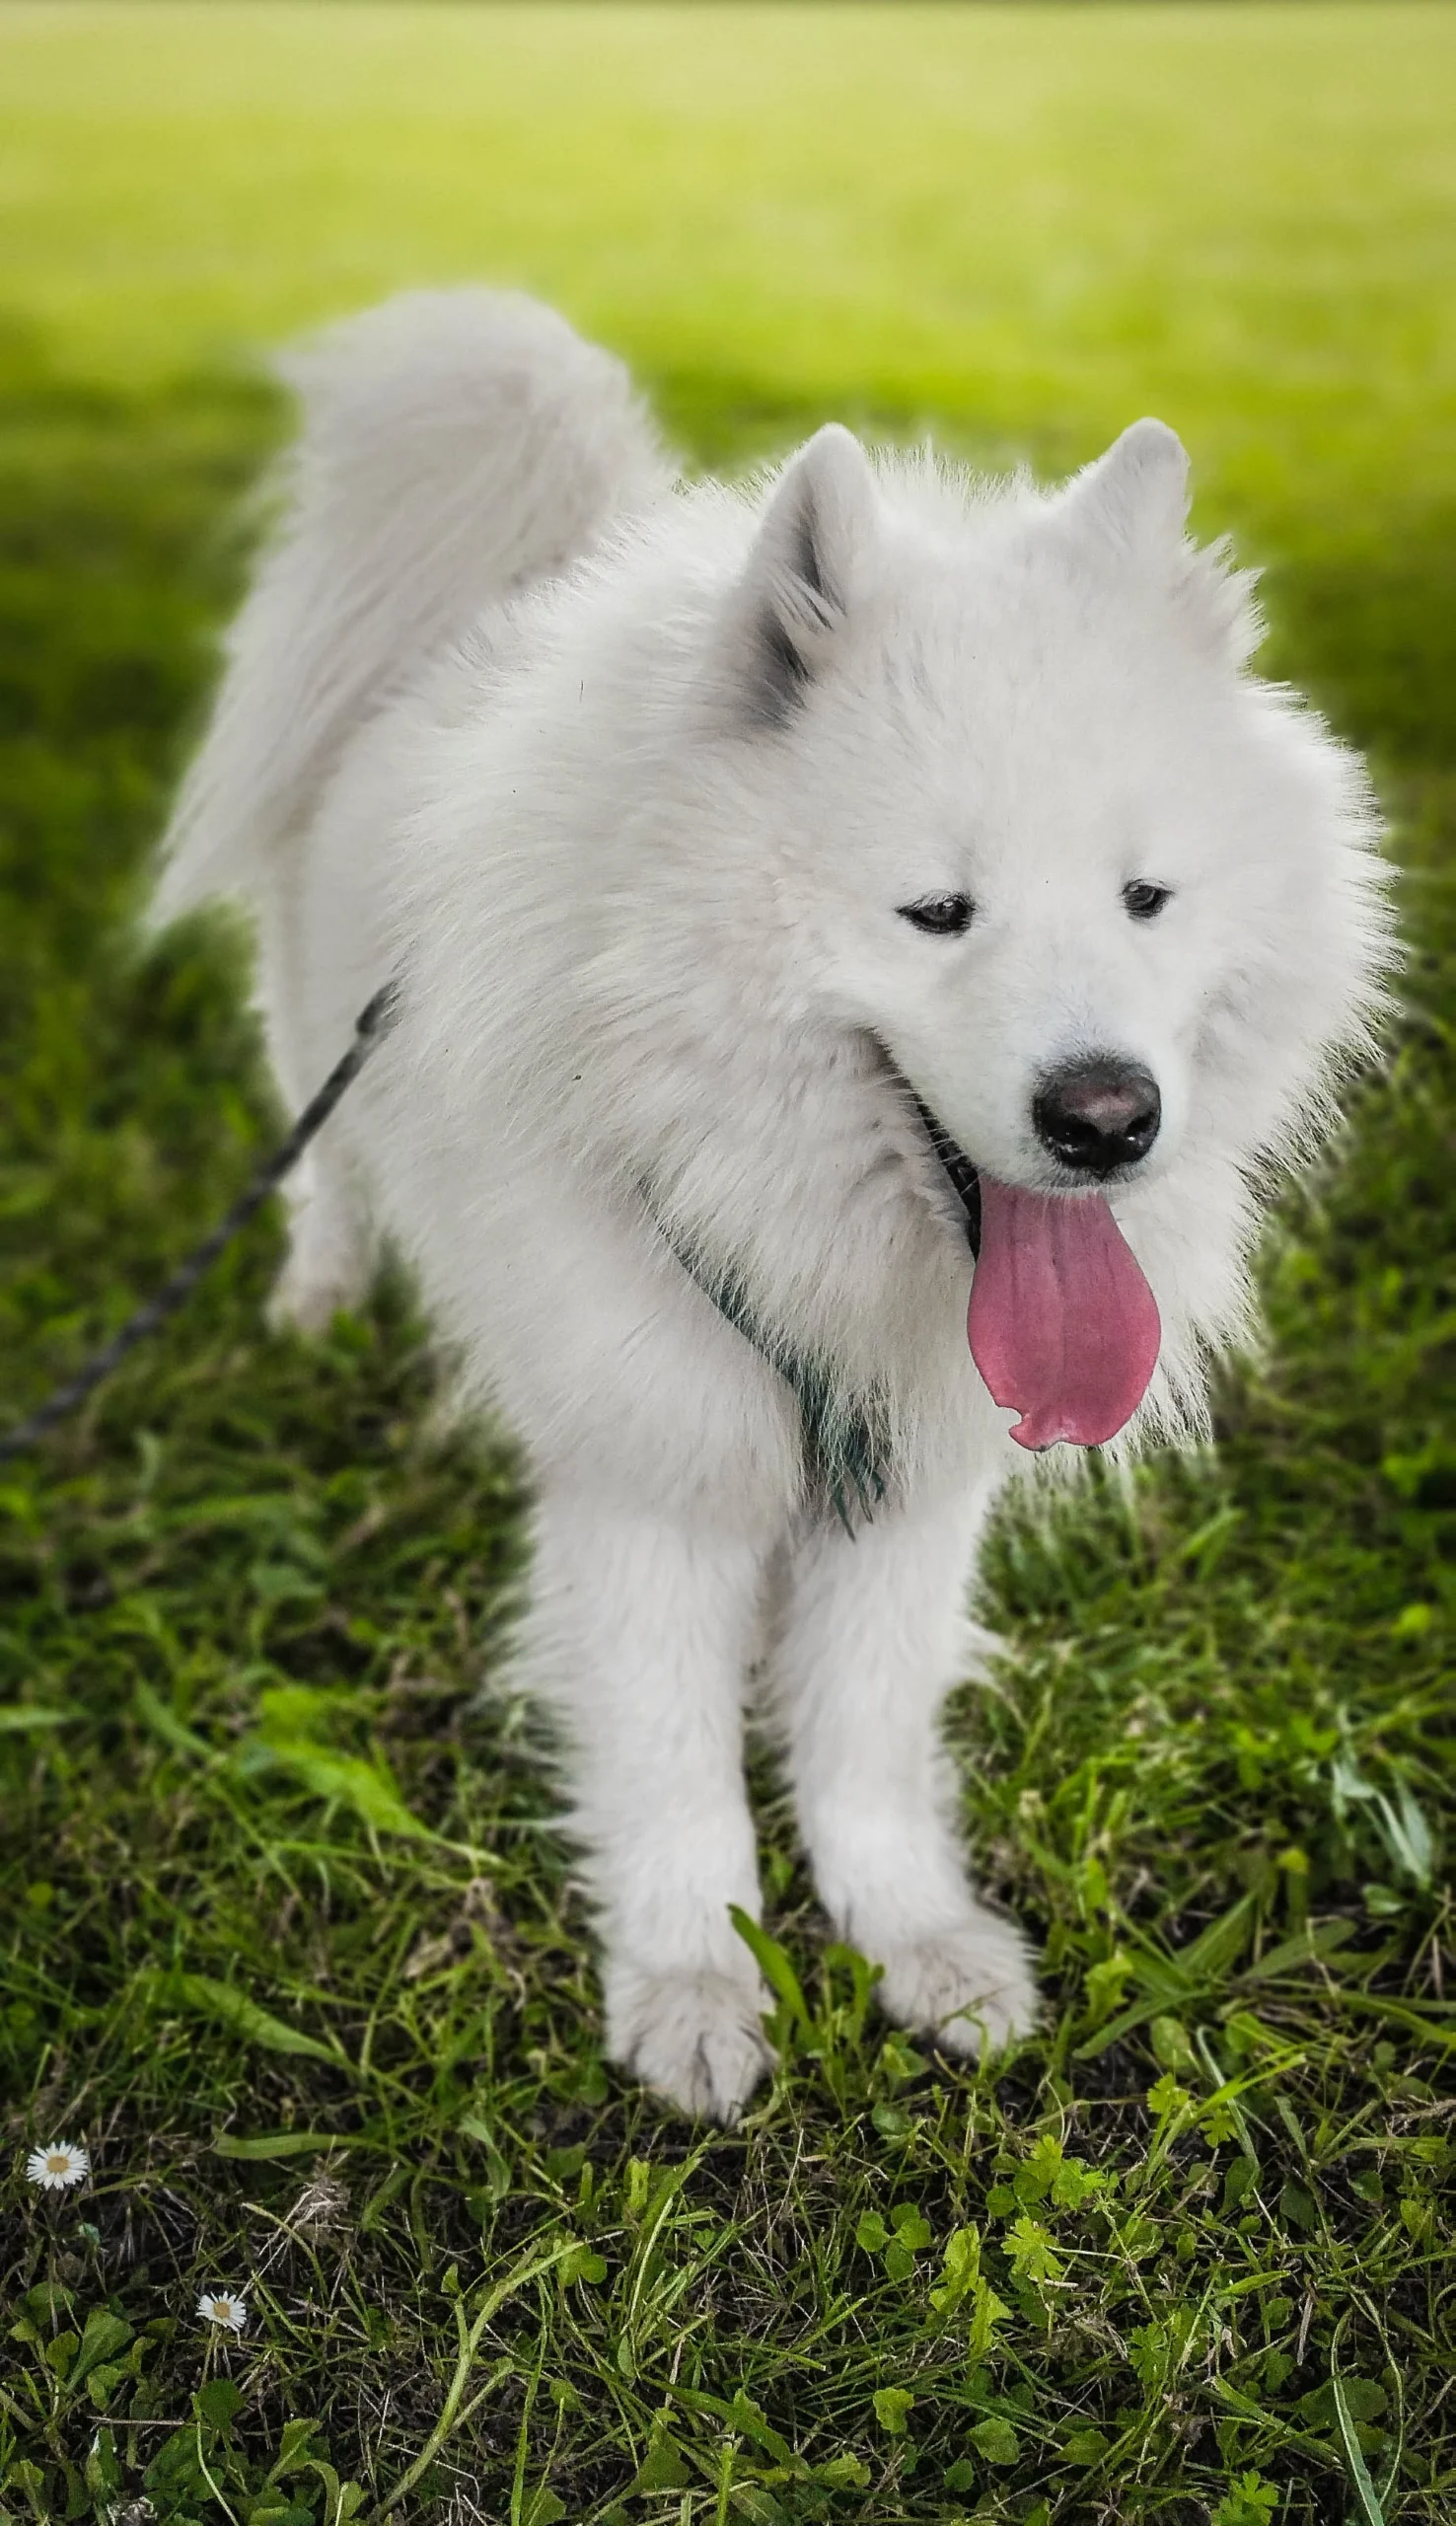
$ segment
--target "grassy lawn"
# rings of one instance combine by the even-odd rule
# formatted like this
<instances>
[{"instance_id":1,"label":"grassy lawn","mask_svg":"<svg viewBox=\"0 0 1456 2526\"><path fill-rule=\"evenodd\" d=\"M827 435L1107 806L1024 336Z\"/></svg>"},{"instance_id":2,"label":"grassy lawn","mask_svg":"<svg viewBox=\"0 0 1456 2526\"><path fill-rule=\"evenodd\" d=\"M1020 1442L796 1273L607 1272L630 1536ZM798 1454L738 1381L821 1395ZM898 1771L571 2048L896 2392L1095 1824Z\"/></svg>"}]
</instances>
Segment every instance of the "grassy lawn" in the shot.
<instances>
[{"instance_id":1,"label":"grassy lawn","mask_svg":"<svg viewBox=\"0 0 1456 2526\"><path fill-rule=\"evenodd\" d=\"M739 461L836 414L1055 471L1157 409L1194 450L1201 523L1268 563L1273 666L1303 681L1374 759L1392 817L1413 957L1402 1032L1318 1183L1284 1205L1264 1267L1272 1347L1222 1383L1216 1458L1163 1463L998 1532L987 1609L1013 1656L953 1722L984 1877L1046 1941L1048 2034L982 2075L884 2037L854 1961L826 1948L771 1769L759 1782L769 1924L781 1948L780 2075L735 2133L678 2124L601 2066L591 1952L522 1708L491 1685L521 1566L520 1474L506 1443L431 1436L429 1359L403 1290L310 1345L265 1330L277 1224L259 1223L174 1327L38 1455L0 1468L0 2520L486 2520L520 2526L1017 2519L1436 2526L1452 2514L1452 1918L1440 1848L1450 1798L1456 764L1456 14L1438 7L1070 9L130 7L0 16L0 1420L38 1401L228 1203L275 1127L237 937L214 922L138 951L129 922L253 533L246 491L283 423L248 346L409 280L480 273L540 288L631 356L693 460ZM87 2184L39 2192L26 2152L62 2135L90 2149ZM241 2335L199 2318L198 2292L248 2292Z\"/></svg>"}]
</instances>

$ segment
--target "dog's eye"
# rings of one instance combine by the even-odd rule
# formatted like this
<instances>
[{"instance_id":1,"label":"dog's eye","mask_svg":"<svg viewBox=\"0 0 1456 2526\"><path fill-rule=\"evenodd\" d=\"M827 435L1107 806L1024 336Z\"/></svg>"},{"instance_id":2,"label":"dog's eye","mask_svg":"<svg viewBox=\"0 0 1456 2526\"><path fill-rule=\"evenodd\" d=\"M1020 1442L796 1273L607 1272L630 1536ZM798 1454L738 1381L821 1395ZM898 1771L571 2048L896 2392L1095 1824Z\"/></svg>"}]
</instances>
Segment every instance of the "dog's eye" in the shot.
<instances>
[{"instance_id":1,"label":"dog's eye","mask_svg":"<svg viewBox=\"0 0 1456 2526\"><path fill-rule=\"evenodd\" d=\"M969 897L959 892L926 896L913 903L897 908L899 916L926 934L945 936L961 935L970 927L974 914L974 905Z\"/></svg>"},{"instance_id":2,"label":"dog's eye","mask_svg":"<svg viewBox=\"0 0 1456 2526\"><path fill-rule=\"evenodd\" d=\"M1157 917L1170 899L1172 889L1145 881L1131 881L1123 888L1123 901L1129 917L1145 923Z\"/></svg>"}]
</instances>

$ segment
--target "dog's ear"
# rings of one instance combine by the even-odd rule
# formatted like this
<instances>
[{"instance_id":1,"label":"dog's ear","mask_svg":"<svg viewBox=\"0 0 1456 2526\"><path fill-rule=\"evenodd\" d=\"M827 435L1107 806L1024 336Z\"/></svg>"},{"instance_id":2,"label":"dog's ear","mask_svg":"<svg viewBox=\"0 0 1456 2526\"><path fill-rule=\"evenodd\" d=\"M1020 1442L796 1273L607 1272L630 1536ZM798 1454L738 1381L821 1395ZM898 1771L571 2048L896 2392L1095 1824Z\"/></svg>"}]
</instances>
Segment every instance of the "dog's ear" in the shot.
<instances>
[{"instance_id":1,"label":"dog's ear","mask_svg":"<svg viewBox=\"0 0 1456 2526\"><path fill-rule=\"evenodd\" d=\"M1186 535L1189 460L1177 434L1157 419L1145 418L1129 425L1105 453L1075 477L1060 496L1064 516L1104 558L1138 564L1166 585L1192 633L1207 648L1242 665L1262 640L1264 625L1254 594L1258 574L1235 568L1226 540L1200 549Z\"/></svg>"},{"instance_id":2,"label":"dog's ear","mask_svg":"<svg viewBox=\"0 0 1456 2526\"><path fill-rule=\"evenodd\" d=\"M1119 553L1177 548L1182 542L1188 506L1189 458L1174 430L1150 416L1131 423L1103 455L1077 473L1060 497L1064 514L1074 525Z\"/></svg>"},{"instance_id":3,"label":"dog's ear","mask_svg":"<svg viewBox=\"0 0 1456 2526\"><path fill-rule=\"evenodd\" d=\"M785 469L769 501L727 621L727 668L737 691L760 723L780 726L788 721L831 655L850 607L856 560L873 535L877 492L869 461L857 438L839 425L822 427Z\"/></svg>"}]
</instances>

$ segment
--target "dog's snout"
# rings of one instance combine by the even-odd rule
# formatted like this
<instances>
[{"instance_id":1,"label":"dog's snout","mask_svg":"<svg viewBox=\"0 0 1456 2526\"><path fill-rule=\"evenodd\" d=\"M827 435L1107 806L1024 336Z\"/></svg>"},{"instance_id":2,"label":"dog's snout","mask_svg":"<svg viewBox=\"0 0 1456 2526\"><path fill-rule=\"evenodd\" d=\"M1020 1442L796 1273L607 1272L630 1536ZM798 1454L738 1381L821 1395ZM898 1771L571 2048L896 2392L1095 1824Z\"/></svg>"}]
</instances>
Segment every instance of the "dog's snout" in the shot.
<instances>
[{"instance_id":1,"label":"dog's snout","mask_svg":"<svg viewBox=\"0 0 1456 2526\"><path fill-rule=\"evenodd\" d=\"M1044 1079L1033 1101L1033 1121L1042 1144L1064 1165L1083 1175L1102 1177L1141 1161L1154 1143L1161 1122L1161 1098L1157 1082L1142 1066L1116 1056L1103 1056L1064 1067Z\"/></svg>"}]
</instances>

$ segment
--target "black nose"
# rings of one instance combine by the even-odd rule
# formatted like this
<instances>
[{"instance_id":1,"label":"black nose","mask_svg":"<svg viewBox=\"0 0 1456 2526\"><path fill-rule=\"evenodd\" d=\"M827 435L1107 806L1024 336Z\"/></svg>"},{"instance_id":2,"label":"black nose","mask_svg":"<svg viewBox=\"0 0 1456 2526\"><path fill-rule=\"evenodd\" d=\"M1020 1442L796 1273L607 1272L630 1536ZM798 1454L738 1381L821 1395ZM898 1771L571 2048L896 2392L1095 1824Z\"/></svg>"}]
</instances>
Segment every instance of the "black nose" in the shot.
<instances>
[{"instance_id":1,"label":"black nose","mask_svg":"<svg viewBox=\"0 0 1456 2526\"><path fill-rule=\"evenodd\" d=\"M1033 1102L1033 1119L1040 1141L1063 1165L1100 1178L1142 1160L1156 1138L1162 1116L1158 1083L1143 1067L1117 1056L1104 1056L1065 1067L1044 1078Z\"/></svg>"}]
</instances>

